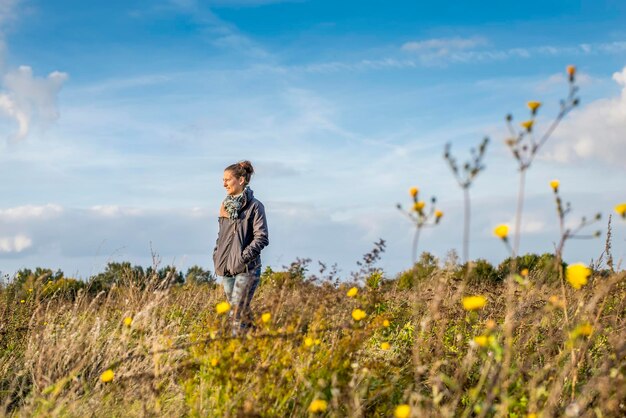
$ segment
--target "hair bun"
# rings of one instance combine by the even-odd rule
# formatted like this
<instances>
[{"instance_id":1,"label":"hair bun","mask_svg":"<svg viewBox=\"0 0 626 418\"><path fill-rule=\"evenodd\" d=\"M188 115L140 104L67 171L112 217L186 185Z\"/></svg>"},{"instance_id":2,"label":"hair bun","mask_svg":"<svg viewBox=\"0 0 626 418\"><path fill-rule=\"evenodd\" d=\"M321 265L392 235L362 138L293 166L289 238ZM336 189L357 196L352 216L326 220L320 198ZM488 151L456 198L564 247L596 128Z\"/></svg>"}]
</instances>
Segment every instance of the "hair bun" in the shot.
<instances>
[{"instance_id":1,"label":"hair bun","mask_svg":"<svg viewBox=\"0 0 626 418\"><path fill-rule=\"evenodd\" d=\"M251 178L252 174L254 174L254 169L251 162L247 160L243 160L236 163L232 164L224 169L232 172L237 178L244 177L247 186Z\"/></svg>"},{"instance_id":2,"label":"hair bun","mask_svg":"<svg viewBox=\"0 0 626 418\"><path fill-rule=\"evenodd\" d=\"M238 162L240 163L237 164L248 173L252 174L254 171L254 170L250 161L246 160Z\"/></svg>"}]
</instances>

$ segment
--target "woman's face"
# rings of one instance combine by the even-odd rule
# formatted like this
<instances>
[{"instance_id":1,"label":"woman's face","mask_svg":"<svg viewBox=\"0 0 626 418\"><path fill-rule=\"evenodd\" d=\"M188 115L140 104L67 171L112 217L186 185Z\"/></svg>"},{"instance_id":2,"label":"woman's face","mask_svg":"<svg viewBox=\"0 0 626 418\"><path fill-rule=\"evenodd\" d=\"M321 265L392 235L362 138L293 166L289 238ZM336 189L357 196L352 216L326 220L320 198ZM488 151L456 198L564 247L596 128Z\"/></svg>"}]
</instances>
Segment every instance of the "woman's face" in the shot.
<instances>
[{"instance_id":1,"label":"woman's face","mask_svg":"<svg viewBox=\"0 0 626 418\"><path fill-rule=\"evenodd\" d=\"M244 177L237 178L230 170L225 170L223 178L223 184L227 194L230 195L235 195L239 194L243 191L244 187L244 181L245 181Z\"/></svg>"}]
</instances>

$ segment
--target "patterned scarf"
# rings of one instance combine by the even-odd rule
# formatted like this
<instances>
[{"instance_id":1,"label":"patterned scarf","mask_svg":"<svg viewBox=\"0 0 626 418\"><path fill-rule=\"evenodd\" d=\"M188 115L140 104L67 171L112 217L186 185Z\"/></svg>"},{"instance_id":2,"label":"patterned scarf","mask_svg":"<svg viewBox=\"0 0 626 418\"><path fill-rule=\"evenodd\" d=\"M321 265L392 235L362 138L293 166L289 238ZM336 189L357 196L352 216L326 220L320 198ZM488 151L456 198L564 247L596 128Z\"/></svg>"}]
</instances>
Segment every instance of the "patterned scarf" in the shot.
<instances>
[{"instance_id":1,"label":"patterned scarf","mask_svg":"<svg viewBox=\"0 0 626 418\"><path fill-rule=\"evenodd\" d=\"M246 198L246 194L250 186L245 186L243 192L237 195L227 195L223 202L223 206L225 210L229 216L229 219L237 219L239 211L245 202Z\"/></svg>"}]
</instances>

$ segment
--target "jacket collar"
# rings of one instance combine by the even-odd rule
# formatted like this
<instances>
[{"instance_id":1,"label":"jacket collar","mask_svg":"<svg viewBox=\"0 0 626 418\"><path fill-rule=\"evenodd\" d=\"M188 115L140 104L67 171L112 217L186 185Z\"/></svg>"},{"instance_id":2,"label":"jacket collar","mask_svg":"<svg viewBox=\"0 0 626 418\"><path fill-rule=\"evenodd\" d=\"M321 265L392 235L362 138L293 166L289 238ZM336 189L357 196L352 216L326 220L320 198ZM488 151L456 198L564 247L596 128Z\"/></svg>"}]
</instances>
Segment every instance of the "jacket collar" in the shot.
<instances>
[{"instance_id":1,"label":"jacket collar","mask_svg":"<svg viewBox=\"0 0 626 418\"><path fill-rule=\"evenodd\" d=\"M244 190L244 198L240 210L244 209L254 198L253 190L248 187L247 186Z\"/></svg>"}]
</instances>

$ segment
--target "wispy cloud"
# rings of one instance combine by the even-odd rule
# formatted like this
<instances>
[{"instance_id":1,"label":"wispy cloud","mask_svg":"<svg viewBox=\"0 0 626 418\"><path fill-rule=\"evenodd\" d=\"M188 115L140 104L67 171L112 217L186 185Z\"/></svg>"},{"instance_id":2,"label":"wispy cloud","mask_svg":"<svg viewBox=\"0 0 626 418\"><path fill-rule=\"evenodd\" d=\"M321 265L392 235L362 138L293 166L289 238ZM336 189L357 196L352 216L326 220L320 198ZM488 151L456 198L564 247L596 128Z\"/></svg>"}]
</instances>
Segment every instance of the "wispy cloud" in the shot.
<instances>
[{"instance_id":1,"label":"wispy cloud","mask_svg":"<svg viewBox=\"0 0 626 418\"><path fill-rule=\"evenodd\" d=\"M488 45L487 39L483 37L476 37L468 38L454 37L452 38L436 38L418 41L412 41L404 43L401 48L402 50L412 52L425 52L425 51L439 55L446 55L454 51L472 49Z\"/></svg>"},{"instance_id":2,"label":"wispy cloud","mask_svg":"<svg viewBox=\"0 0 626 418\"><path fill-rule=\"evenodd\" d=\"M281 2L277 0L229 0L202 2L195 0L169 0L170 9L174 10L178 13L185 15L200 26L200 30L205 33L208 42L214 46L258 59L266 59L271 57L271 54L260 44L245 34L234 24L220 18L212 9L213 6L230 6L234 7L251 6L258 6L266 4ZM163 10L168 13L168 7Z\"/></svg>"},{"instance_id":3,"label":"wispy cloud","mask_svg":"<svg viewBox=\"0 0 626 418\"><path fill-rule=\"evenodd\" d=\"M438 38L404 43L399 49L404 55L398 55L398 50L392 50L387 52L387 56L381 56L349 61L341 61L311 62L294 65L284 65L272 63L256 63L248 71L282 74L312 73L325 74L348 72L361 72L395 70L407 70L443 66L454 64L473 64L506 61L514 59L529 60L539 57L572 57L614 55L626 53L626 42L618 41L606 43L554 46L548 45L529 47L499 48L487 48L490 44L486 38L478 37L474 38Z\"/></svg>"},{"instance_id":4,"label":"wispy cloud","mask_svg":"<svg viewBox=\"0 0 626 418\"><path fill-rule=\"evenodd\" d=\"M439 38L408 42L402 45L401 50L416 56L425 65L442 65L448 63L467 63L501 61L512 59L528 59L539 56L575 56L620 54L626 52L626 41L617 41L605 43L585 43L574 45L544 45L525 47L517 47L501 49L495 48L487 48L490 44L486 38L478 37L474 38Z\"/></svg>"}]
</instances>

